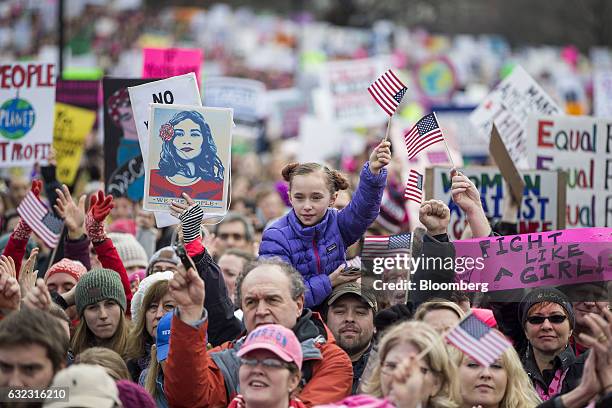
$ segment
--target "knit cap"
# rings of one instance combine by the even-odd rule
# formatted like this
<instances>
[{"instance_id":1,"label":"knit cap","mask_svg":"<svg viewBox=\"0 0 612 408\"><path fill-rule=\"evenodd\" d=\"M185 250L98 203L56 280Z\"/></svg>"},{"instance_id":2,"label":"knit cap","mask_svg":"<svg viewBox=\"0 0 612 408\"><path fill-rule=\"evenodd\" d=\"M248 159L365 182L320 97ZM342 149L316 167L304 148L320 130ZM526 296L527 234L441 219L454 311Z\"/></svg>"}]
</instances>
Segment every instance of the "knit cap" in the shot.
<instances>
[{"instance_id":1,"label":"knit cap","mask_svg":"<svg viewBox=\"0 0 612 408\"><path fill-rule=\"evenodd\" d=\"M162 248L155 252L148 262L147 271L147 275L150 275L154 265L160 261L171 263L175 265L179 265L180 259L176 253L175 249L171 246L167 246Z\"/></svg>"},{"instance_id":2,"label":"knit cap","mask_svg":"<svg viewBox=\"0 0 612 408\"><path fill-rule=\"evenodd\" d=\"M133 296L131 303L131 311L132 321L137 322L141 311L143 301L148 289L150 288L153 283L163 280L169 281L173 277L174 273L170 271L162 272L155 273L143 279L139 284L138 289Z\"/></svg>"},{"instance_id":3,"label":"knit cap","mask_svg":"<svg viewBox=\"0 0 612 408\"><path fill-rule=\"evenodd\" d=\"M142 246L133 235L124 233L108 233L107 235L112 241L116 249L123 264L126 269L134 267L146 268L148 263L146 252Z\"/></svg>"},{"instance_id":4,"label":"knit cap","mask_svg":"<svg viewBox=\"0 0 612 408\"><path fill-rule=\"evenodd\" d=\"M119 394L119 398L123 404L123 408L156 408L157 406L151 395L141 386L129 380L121 380L116 382L116 384Z\"/></svg>"},{"instance_id":5,"label":"knit cap","mask_svg":"<svg viewBox=\"0 0 612 408\"><path fill-rule=\"evenodd\" d=\"M524 328L528 315L528 311L536 304L546 302L559 304L566 311L570 324L570 326L573 330L575 323L575 317L572 306L567 297L564 293L555 288L540 287L534 289L524 296L519 305L519 317Z\"/></svg>"},{"instance_id":6,"label":"knit cap","mask_svg":"<svg viewBox=\"0 0 612 408\"><path fill-rule=\"evenodd\" d=\"M111 299L117 302L124 312L126 309L126 298L122 283L118 273L110 269L101 269L93 269L83 275L77 284L75 295L76 306L78 315L81 316L86 307L106 299Z\"/></svg>"},{"instance_id":7,"label":"knit cap","mask_svg":"<svg viewBox=\"0 0 612 408\"><path fill-rule=\"evenodd\" d=\"M67 274L71 276L78 282L83 274L84 275L87 271L85 267L81 262L72 260L67 258L63 258L63 259L50 267L47 271L44 277L45 283L53 275L59 273L63 273Z\"/></svg>"}]
</instances>

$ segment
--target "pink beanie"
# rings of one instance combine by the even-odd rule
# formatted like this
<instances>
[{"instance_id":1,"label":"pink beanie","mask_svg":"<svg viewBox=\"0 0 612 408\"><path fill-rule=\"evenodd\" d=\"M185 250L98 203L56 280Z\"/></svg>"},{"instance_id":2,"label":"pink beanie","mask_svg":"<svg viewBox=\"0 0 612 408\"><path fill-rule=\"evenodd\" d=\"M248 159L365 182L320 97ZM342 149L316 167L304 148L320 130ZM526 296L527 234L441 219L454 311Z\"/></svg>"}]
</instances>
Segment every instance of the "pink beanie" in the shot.
<instances>
[{"instance_id":1,"label":"pink beanie","mask_svg":"<svg viewBox=\"0 0 612 408\"><path fill-rule=\"evenodd\" d=\"M476 308L472 308L471 310L474 315L480 320L492 328L497 328L497 323L492 310L488 309Z\"/></svg>"},{"instance_id":2,"label":"pink beanie","mask_svg":"<svg viewBox=\"0 0 612 408\"><path fill-rule=\"evenodd\" d=\"M72 260L67 258L63 258L63 259L50 267L47 271L44 278L45 283L53 274L59 273L65 273L71 276L78 282L83 274L87 273L87 270L84 265L80 262Z\"/></svg>"},{"instance_id":3,"label":"pink beanie","mask_svg":"<svg viewBox=\"0 0 612 408\"><path fill-rule=\"evenodd\" d=\"M156 408L157 406L152 396L141 386L128 380L121 380L116 382L116 384L119 394L119 398L122 403L124 408Z\"/></svg>"}]
</instances>

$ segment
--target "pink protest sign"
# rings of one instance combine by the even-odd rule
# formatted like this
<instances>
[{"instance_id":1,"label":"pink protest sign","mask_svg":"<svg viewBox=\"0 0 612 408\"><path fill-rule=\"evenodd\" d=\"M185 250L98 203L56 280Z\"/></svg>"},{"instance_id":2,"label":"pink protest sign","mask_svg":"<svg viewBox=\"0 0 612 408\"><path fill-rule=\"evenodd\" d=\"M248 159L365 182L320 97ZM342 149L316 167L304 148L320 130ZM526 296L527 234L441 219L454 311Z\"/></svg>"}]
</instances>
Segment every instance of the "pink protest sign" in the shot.
<instances>
[{"instance_id":1,"label":"pink protest sign","mask_svg":"<svg viewBox=\"0 0 612 408\"><path fill-rule=\"evenodd\" d=\"M520 288L546 286L558 286L612 280L612 228L583 228L506 236L492 237L460 241L455 241L456 258L474 259L475 268L456 274L456 281L486 284L489 291L495 291Z\"/></svg>"},{"instance_id":2,"label":"pink protest sign","mask_svg":"<svg viewBox=\"0 0 612 408\"><path fill-rule=\"evenodd\" d=\"M167 78L192 72L196 74L198 86L202 85L200 75L203 58L203 51L200 49L176 48L143 48L143 78Z\"/></svg>"}]
</instances>

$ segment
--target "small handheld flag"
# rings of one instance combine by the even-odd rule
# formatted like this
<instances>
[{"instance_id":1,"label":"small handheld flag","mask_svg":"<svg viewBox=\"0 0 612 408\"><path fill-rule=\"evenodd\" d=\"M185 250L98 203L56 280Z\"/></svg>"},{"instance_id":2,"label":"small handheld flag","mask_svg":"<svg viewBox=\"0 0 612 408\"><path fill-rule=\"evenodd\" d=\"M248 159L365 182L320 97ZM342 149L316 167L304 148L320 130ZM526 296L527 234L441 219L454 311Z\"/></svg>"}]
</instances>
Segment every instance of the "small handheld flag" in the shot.
<instances>
[{"instance_id":1,"label":"small handheld flag","mask_svg":"<svg viewBox=\"0 0 612 408\"><path fill-rule=\"evenodd\" d=\"M412 233L403 233L401 234L386 236L365 236L361 255L363 260L371 260L378 257L383 257L394 256L402 253L409 254L411 253Z\"/></svg>"},{"instance_id":2,"label":"small handheld flag","mask_svg":"<svg viewBox=\"0 0 612 408\"><path fill-rule=\"evenodd\" d=\"M423 196L423 184L424 176L415 170L411 168L407 184L404 194L404 198L421 204Z\"/></svg>"},{"instance_id":3,"label":"small handheld flag","mask_svg":"<svg viewBox=\"0 0 612 408\"><path fill-rule=\"evenodd\" d=\"M18 207L17 211L26 224L35 232L48 247L55 248L59 241L64 224L62 220L54 215L30 190Z\"/></svg>"},{"instance_id":4,"label":"small handheld flag","mask_svg":"<svg viewBox=\"0 0 612 408\"><path fill-rule=\"evenodd\" d=\"M447 341L480 364L487 367L496 361L506 349L512 346L510 342L501 334L494 330L479 319L475 315L470 313L453 329L446 334Z\"/></svg>"},{"instance_id":5,"label":"small handheld flag","mask_svg":"<svg viewBox=\"0 0 612 408\"><path fill-rule=\"evenodd\" d=\"M388 70L376 80L373 84L368 87L368 91L380 107L390 116L394 114L407 90L407 88L391 70Z\"/></svg>"},{"instance_id":6,"label":"small handheld flag","mask_svg":"<svg viewBox=\"0 0 612 408\"><path fill-rule=\"evenodd\" d=\"M404 135L404 139L408 150L408 156L409 160L415 157L421 151L430 146L439 142L444 141L444 137L434 113L430 113L422 118L415 124L411 130Z\"/></svg>"}]
</instances>

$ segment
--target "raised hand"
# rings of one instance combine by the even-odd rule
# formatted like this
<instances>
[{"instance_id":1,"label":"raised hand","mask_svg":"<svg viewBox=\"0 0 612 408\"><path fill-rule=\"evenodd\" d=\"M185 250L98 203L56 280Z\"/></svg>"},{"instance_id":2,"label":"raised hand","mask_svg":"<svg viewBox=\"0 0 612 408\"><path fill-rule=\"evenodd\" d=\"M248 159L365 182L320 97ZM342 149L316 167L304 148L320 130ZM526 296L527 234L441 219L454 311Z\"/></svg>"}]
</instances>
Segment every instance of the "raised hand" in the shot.
<instances>
[{"instance_id":1,"label":"raised hand","mask_svg":"<svg viewBox=\"0 0 612 408\"><path fill-rule=\"evenodd\" d=\"M1 255L0 258L0 274L6 274L12 278L16 278L16 268L14 260L9 256Z\"/></svg>"},{"instance_id":2,"label":"raised hand","mask_svg":"<svg viewBox=\"0 0 612 408\"><path fill-rule=\"evenodd\" d=\"M186 204L176 201L172 202L170 208L172 215L180 219L184 242L188 243L200 238L201 236L201 225L204 214L202 209L190 196L185 193L181 193L186 202Z\"/></svg>"},{"instance_id":3,"label":"raised hand","mask_svg":"<svg viewBox=\"0 0 612 408\"><path fill-rule=\"evenodd\" d=\"M389 141L383 141L378 145L377 145L370 155L369 162L370 163L369 167L370 171L374 174L379 174L381 169L388 165L391 160L391 152L390 148L391 144Z\"/></svg>"},{"instance_id":4,"label":"raised hand","mask_svg":"<svg viewBox=\"0 0 612 408\"><path fill-rule=\"evenodd\" d=\"M100 190L97 194L92 195L90 199L90 207L85 219L85 225L88 235L93 242L100 242L106 240L106 235L104 229L104 221L114 206L113 202L113 198L111 195L105 196L104 192Z\"/></svg>"},{"instance_id":5,"label":"raised hand","mask_svg":"<svg viewBox=\"0 0 612 408\"><path fill-rule=\"evenodd\" d=\"M23 218L21 218L15 229L12 234L15 239L22 240L28 240L33 232L29 225L25 222ZM32 193L38 198L40 199L40 194L42 190L42 185L43 185L41 180L33 180L32 182L31 189Z\"/></svg>"},{"instance_id":6,"label":"raised hand","mask_svg":"<svg viewBox=\"0 0 612 408\"><path fill-rule=\"evenodd\" d=\"M389 398L397 408L415 408L420 405L425 396L421 395L424 381L424 375L421 371L419 362L414 355L410 355L406 360L401 362L395 369L392 374L392 385Z\"/></svg>"},{"instance_id":7,"label":"raised hand","mask_svg":"<svg viewBox=\"0 0 612 408\"><path fill-rule=\"evenodd\" d=\"M602 388L607 392L612 391L612 312L606 308L601 308L604 317L591 312L585 316L585 320L591 331L592 335L582 333L578 336L583 343L591 348L591 354L595 354L595 366L598 378Z\"/></svg>"},{"instance_id":8,"label":"raised hand","mask_svg":"<svg viewBox=\"0 0 612 408\"><path fill-rule=\"evenodd\" d=\"M335 287L348 282L352 282L357 280L361 277L361 273L351 274L347 274L343 273L346 265L342 264L333 272L329 276L332 287Z\"/></svg>"},{"instance_id":9,"label":"raised hand","mask_svg":"<svg viewBox=\"0 0 612 408\"><path fill-rule=\"evenodd\" d=\"M31 291L24 297L24 303L27 307L39 309L44 311L48 311L50 309L52 302L51 296L45 283L43 279L38 279L35 284Z\"/></svg>"},{"instance_id":10,"label":"raised hand","mask_svg":"<svg viewBox=\"0 0 612 408\"><path fill-rule=\"evenodd\" d=\"M21 289L21 294L22 298L34 287L38 274L38 270L34 270L35 267L39 250L38 248L34 248L31 252L29 257L26 262L23 263L20 270L19 277L18 281Z\"/></svg>"},{"instance_id":11,"label":"raised hand","mask_svg":"<svg viewBox=\"0 0 612 408\"><path fill-rule=\"evenodd\" d=\"M448 225L450 221L450 211L447 205L439 200L427 200L422 203L419 212L419 221L426 227L427 231L431 236L443 234L447 233Z\"/></svg>"},{"instance_id":12,"label":"raised hand","mask_svg":"<svg viewBox=\"0 0 612 408\"><path fill-rule=\"evenodd\" d=\"M171 295L174 299L180 311L180 319L188 323L192 323L200 319L202 315L205 296L205 291L204 282L197 273L193 267L186 270L180 267L169 282L169 290Z\"/></svg>"},{"instance_id":13,"label":"raised hand","mask_svg":"<svg viewBox=\"0 0 612 408\"><path fill-rule=\"evenodd\" d=\"M66 185L62 185L62 189L56 189L57 198L54 206L55 210L64 220L68 231L68 235L70 239L79 239L83 234L83 226L85 219L85 202L86 196L82 195L79 199L78 204L75 204L68 188Z\"/></svg>"},{"instance_id":14,"label":"raised hand","mask_svg":"<svg viewBox=\"0 0 612 408\"><path fill-rule=\"evenodd\" d=\"M451 171L452 182L451 187L451 195L453 200L467 216L468 223L472 232L473 238L486 237L491 233L491 228L483 208L480 198L480 193L472 181L464 175L453 168Z\"/></svg>"},{"instance_id":15,"label":"raised hand","mask_svg":"<svg viewBox=\"0 0 612 408\"><path fill-rule=\"evenodd\" d=\"M18 281L13 277L7 274L2 273L0 276L0 309L15 310L19 310L21 297L20 294L20 287Z\"/></svg>"}]
</instances>

